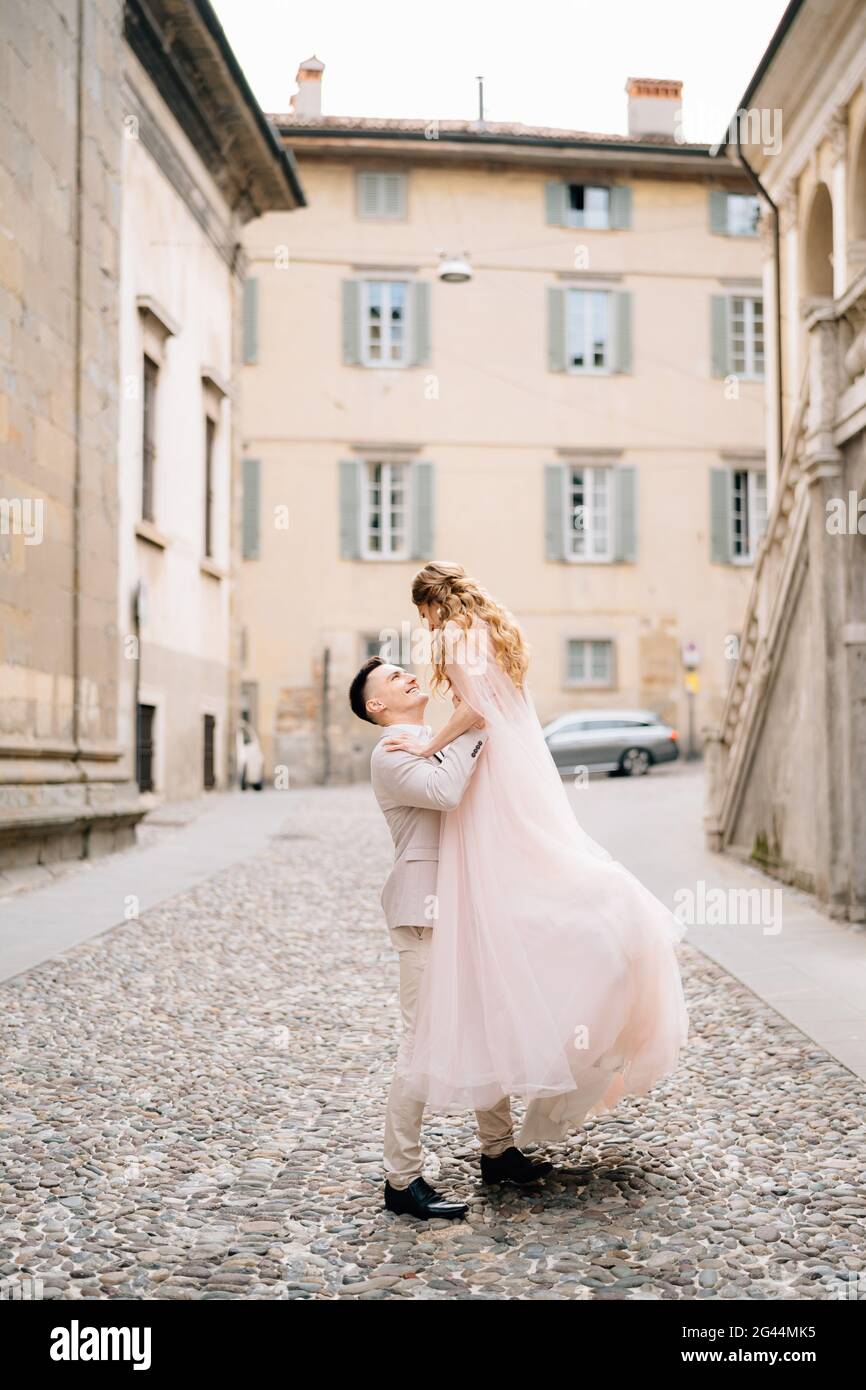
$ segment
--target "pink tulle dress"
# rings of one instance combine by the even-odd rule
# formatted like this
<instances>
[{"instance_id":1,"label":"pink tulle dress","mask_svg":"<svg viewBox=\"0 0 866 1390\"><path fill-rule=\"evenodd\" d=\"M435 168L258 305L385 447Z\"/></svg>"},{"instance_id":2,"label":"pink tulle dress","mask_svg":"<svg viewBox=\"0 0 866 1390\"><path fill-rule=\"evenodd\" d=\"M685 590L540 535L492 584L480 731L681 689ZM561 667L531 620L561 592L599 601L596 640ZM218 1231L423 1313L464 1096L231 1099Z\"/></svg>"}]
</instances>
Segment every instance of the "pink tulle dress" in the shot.
<instances>
[{"instance_id":1,"label":"pink tulle dress","mask_svg":"<svg viewBox=\"0 0 866 1390\"><path fill-rule=\"evenodd\" d=\"M486 623L476 620L467 632L451 622L446 626L447 673L456 692L484 718L489 736L460 806L442 816L438 879L438 910L419 998L413 1050L403 1074L408 1091L437 1111L489 1108L505 1095L522 1097L528 1105L517 1143L563 1139L590 1116L610 1110L623 1095L642 1095L675 1068L689 1029L675 947L684 930L673 914L622 865L580 828L545 742L529 689L518 690L498 663Z\"/></svg>"}]
</instances>

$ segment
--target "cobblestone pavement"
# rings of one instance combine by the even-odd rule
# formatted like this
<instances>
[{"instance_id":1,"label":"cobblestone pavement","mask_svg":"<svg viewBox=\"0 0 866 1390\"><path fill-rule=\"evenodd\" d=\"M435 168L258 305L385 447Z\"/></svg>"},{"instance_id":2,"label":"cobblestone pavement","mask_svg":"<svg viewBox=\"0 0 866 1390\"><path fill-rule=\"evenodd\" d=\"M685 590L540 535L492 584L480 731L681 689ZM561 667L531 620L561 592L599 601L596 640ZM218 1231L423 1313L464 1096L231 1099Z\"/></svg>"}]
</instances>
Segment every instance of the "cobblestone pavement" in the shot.
<instances>
[{"instance_id":1,"label":"cobblestone pavement","mask_svg":"<svg viewBox=\"0 0 866 1390\"><path fill-rule=\"evenodd\" d=\"M165 905L7 983L2 989L3 1074L0 1125L0 1273L9 1288L36 1277L47 1299L341 1299L864 1298L864 1087L845 1069L684 941L680 952L693 1030L680 1070L648 1097L630 1101L550 1153L558 1172L534 1193L481 1187L472 1126L460 1115L429 1117L425 1130L431 1181L472 1203L467 1221L420 1223L382 1210L382 1112L397 1042L397 966L377 904L391 845L367 786L291 793L284 829L267 850Z\"/></svg>"}]
</instances>

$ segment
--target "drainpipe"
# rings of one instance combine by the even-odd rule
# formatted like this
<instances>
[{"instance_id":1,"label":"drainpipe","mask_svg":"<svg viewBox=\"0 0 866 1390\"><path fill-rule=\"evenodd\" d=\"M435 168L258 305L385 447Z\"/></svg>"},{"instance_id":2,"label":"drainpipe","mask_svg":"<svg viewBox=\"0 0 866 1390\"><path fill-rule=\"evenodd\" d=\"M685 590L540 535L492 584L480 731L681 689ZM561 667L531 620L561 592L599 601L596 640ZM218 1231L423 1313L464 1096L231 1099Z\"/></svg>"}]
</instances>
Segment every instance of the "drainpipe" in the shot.
<instances>
[{"instance_id":1,"label":"drainpipe","mask_svg":"<svg viewBox=\"0 0 866 1390\"><path fill-rule=\"evenodd\" d=\"M773 249L775 268L775 303L774 307L777 373L777 435L778 469L781 473L784 448L783 396L782 335L781 324L781 277L780 254L780 221L778 208L743 154L741 144L740 121L736 119L736 148L739 161L759 196L763 198L772 210L773 218Z\"/></svg>"},{"instance_id":2,"label":"drainpipe","mask_svg":"<svg viewBox=\"0 0 866 1390\"><path fill-rule=\"evenodd\" d=\"M73 328L74 348L74 461L72 506L73 522L71 617L72 635L72 727L73 759L78 760L81 756L82 713L81 708L81 580L83 533L82 507L83 495L82 419L83 327L83 310L82 305L83 275L84 85L84 49L85 9L84 0L79 0L77 8L75 167L74 176L74 247L75 251Z\"/></svg>"},{"instance_id":3,"label":"drainpipe","mask_svg":"<svg viewBox=\"0 0 866 1390\"><path fill-rule=\"evenodd\" d=\"M132 768L132 780L140 790L140 735L139 720L140 688L142 657L141 646L141 590L140 581L133 595L133 623L135 647L135 670L133 686L133 719L132 726L133 732L132 745L133 749Z\"/></svg>"}]
</instances>

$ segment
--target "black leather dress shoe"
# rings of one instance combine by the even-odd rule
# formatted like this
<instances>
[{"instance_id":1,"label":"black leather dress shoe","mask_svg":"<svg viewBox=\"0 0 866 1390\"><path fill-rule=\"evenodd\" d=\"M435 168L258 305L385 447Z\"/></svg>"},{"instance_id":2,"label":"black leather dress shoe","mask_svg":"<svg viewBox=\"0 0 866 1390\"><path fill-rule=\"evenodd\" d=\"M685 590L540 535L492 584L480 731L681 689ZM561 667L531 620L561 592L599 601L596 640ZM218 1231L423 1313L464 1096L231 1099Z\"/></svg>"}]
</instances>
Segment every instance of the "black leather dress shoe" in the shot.
<instances>
[{"instance_id":1,"label":"black leather dress shoe","mask_svg":"<svg viewBox=\"0 0 866 1390\"><path fill-rule=\"evenodd\" d=\"M530 1159L517 1148L512 1146L495 1158L481 1154L481 1170L482 1180L486 1183L497 1183L510 1182L520 1185L531 1184L549 1175L553 1170L553 1166L550 1162Z\"/></svg>"},{"instance_id":2,"label":"black leather dress shoe","mask_svg":"<svg viewBox=\"0 0 866 1390\"><path fill-rule=\"evenodd\" d=\"M468 1204L448 1200L428 1184L422 1177L418 1177L404 1189L393 1188L386 1180L384 1192L384 1204L387 1209L398 1214L408 1214L423 1220L434 1218L447 1219L459 1218L465 1215L468 1209Z\"/></svg>"}]
</instances>

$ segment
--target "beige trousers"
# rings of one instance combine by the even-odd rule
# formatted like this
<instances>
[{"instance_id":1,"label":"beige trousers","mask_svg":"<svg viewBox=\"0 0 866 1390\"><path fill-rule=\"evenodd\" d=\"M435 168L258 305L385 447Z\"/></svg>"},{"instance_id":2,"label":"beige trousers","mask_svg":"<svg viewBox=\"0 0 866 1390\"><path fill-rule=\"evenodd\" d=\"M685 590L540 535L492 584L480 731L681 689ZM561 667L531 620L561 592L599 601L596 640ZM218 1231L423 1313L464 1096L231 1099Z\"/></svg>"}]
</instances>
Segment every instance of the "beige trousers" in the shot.
<instances>
[{"instance_id":1,"label":"beige trousers","mask_svg":"<svg viewBox=\"0 0 866 1390\"><path fill-rule=\"evenodd\" d=\"M402 1031L395 1072L388 1095L384 1139L384 1161L387 1180L393 1188L405 1188L421 1174L422 1152L420 1139L424 1102L406 1094L399 1073L411 1054L416 1013L421 980L428 960L433 928L407 925L389 929L393 944L399 955L400 1005L402 1018ZM504 1097L492 1110L475 1111L482 1153L493 1158L515 1144L509 1098Z\"/></svg>"}]
</instances>

